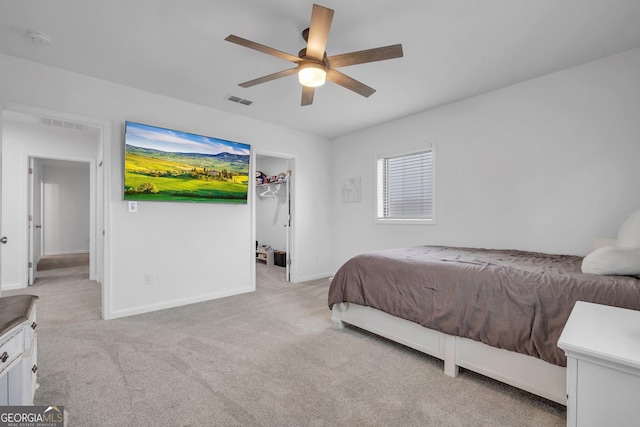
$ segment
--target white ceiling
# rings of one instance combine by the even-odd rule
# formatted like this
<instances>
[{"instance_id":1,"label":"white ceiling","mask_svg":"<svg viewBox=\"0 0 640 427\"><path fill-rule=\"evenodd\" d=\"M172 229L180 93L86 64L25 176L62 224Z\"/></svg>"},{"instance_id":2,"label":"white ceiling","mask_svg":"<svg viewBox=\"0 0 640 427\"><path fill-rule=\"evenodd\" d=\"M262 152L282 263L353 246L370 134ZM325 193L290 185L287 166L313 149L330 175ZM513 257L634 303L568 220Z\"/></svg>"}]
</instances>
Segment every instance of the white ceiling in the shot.
<instances>
[{"instance_id":1,"label":"white ceiling","mask_svg":"<svg viewBox=\"0 0 640 427\"><path fill-rule=\"evenodd\" d=\"M313 106L300 107L301 88L294 75L246 89L236 84L291 67L291 63L224 41L225 36L233 34L295 55L305 45L299 33L309 25L312 0L62 0L52 1L0 0L0 52L102 79L331 138L397 118L459 100L640 46L640 0L318 0L319 4L336 10L327 46L328 56L398 43L403 43L404 58L340 68L342 72L378 90L367 99L330 82L316 90ZM36 45L27 37L32 30L48 34L54 42L49 46ZM254 101L249 107L223 99L230 94Z\"/></svg>"}]
</instances>

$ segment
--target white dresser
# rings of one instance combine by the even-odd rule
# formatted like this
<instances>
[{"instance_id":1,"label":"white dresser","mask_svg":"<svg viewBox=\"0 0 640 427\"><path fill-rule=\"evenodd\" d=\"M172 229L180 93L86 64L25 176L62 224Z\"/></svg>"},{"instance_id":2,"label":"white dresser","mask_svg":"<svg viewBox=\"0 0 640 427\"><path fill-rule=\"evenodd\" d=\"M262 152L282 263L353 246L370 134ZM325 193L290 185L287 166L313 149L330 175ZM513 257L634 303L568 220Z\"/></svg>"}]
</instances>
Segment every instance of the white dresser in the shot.
<instances>
[{"instance_id":1,"label":"white dresser","mask_svg":"<svg viewBox=\"0 0 640 427\"><path fill-rule=\"evenodd\" d=\"M565 351L567 358L567 425L583 427L596 426L640 426L640 311L623 309L580 301L576 303L558 342L558 346Z\"/></svg>"},{"instance_id":2,"label":"white dresser","mask_svg":"<svg viewBox=\"0 0 640 427\"><path fill-rule=\"evenodd\" d=\"M37 354L36 313L35 301L38 297L31 295L18 295L9 297L0 297L0 406L20 406L33 405L33 399L37 384Z\"/></svg>"}]
</instances>

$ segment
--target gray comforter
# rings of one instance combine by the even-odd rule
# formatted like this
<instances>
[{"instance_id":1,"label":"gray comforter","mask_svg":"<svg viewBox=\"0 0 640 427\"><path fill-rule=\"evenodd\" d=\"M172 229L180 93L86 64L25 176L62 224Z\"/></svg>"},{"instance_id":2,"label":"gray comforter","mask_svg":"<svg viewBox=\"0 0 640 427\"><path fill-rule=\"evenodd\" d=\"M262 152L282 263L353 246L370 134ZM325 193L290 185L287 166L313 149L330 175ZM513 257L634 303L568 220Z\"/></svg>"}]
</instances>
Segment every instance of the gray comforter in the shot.
<instances>
[{"instance_id":1,"label":"gray comforter","mask_svg":"<svg viewBox=\"0 0 640 427\"><path fill-rule=\"evenodd\" d=\"M346 262L333 278L328 295L329 308L340 302L349 302L378 309L393 315L448 334L469 338L486 344L536 357L556 365L566 366L565 354L556 344L575 302L579 300L640 310L640 279L626 276L599 276L580 273L582 257L555 255L509 250L494 250L425 246L420 246L359 255Z\"/></svg>"}]
</instances>

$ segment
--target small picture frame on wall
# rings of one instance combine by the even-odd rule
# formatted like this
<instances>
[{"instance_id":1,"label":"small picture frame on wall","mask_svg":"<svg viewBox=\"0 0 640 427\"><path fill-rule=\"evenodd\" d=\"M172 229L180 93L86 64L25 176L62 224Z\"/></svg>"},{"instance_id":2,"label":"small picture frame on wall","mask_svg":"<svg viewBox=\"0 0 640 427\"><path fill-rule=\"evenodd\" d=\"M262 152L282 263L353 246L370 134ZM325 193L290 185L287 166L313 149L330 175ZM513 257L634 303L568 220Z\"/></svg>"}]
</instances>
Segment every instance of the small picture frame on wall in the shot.
<instances>
[{"instance_id":1,"label":"small picture frame on wall","mask_svg":"<svg viewBox=\"0 0 640 427\"><path fill-rule=\"evenodd\" d=\"M342 180L341 190L342 196L342 201L345 203L355 203L361 201L361 177L354 177L352 178L347 178Z\"/></svg>"}]
</instances>

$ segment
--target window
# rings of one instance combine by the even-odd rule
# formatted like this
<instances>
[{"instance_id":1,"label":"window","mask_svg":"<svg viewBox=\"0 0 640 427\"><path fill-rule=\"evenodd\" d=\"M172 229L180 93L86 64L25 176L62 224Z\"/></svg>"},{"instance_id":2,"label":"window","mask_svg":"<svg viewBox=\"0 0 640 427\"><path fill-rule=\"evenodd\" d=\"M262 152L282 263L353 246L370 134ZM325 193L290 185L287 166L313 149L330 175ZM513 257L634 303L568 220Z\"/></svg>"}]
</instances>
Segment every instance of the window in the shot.
<instances>
[{"instance_id":1,"label":"window","mask_svg":"<svg viewBox=\"0 0 640 427\"><path fill-rule=\"evenodd\" d=\"M435 223L434 194L434 144L429 144L427 148L406 154L390 156L380 156L377 160L377 207L376 222L380 223L427 224Z\"/></svg>"}]
</instances>

